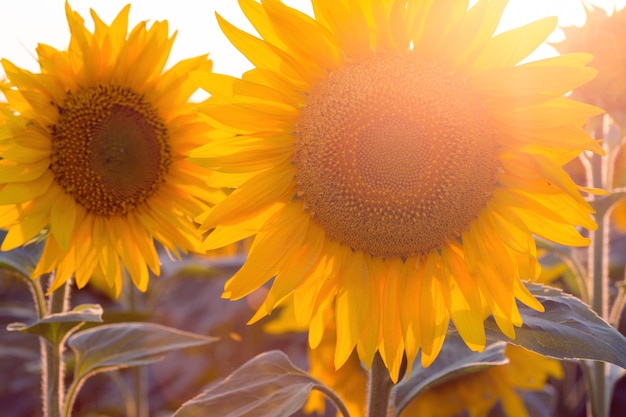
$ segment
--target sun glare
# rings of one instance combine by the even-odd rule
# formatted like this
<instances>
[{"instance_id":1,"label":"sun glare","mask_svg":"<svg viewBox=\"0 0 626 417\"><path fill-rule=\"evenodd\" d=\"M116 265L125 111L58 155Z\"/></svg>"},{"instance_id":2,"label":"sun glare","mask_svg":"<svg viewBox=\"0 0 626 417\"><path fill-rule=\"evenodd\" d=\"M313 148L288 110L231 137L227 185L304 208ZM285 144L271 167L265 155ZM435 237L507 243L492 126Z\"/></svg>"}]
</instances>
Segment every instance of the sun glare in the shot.
<instances>
[{"instance_id":1,"label":"sun glare","mask_svg":"<svg viewBox=\"0 0 626 417\"><path fill-rule=\"evenodd\" d=\"M173 28L179 29L176 46L172 52L172 59L209 52L215 63L214 71L234 75L240 74L248 69L250 64L238 54L236 50L222 38L214 18L215 11L232 21L237 22L245 20L238 9L236 0L216 2L212 5L195 0L190 2L189 7L182 9L165 2L157 5L148 0L132 0L131 20L160 19L168 18ZM54 47L66 43L66 26L60 2L50 2L46 0L38 0L31 2L10 2L6 5L8 9L0 18L0 41L2 45L2 56L9 57L17 65L34 70L38 67L32 53L40 39L45 39ZM520 26L542 17L559 16L559 26L583 25L585 20L584 4L601 7L610 12L614 9L622 9L626 4L626 0L510 0L501 20L500 31ZM125 0L106 2L75 2L78 11L85 14L91 6L108 21L116 10L125 4ZM310 3L299 0L283 0L285 4L299 9L308 14L312 13ZM544 44L529 59L534 59L556 55L556 51L551 47ZM46 16L46 22L41 21L30 12L35 2L42 11L41 16ZM558 29L549 39L550 42L557 42L562 39L563 33ZM206 44L196 41L200 38L208 39ZM4 73L0 68L0 80ZM478 0L473 0L469 3L473 5Z\"/></svg>"},{"instance_id":2,"label":"sun glare","mask_svg":"<svg viewBox=\"0 0 626 417\"><path fill-rule=\"evenodd\" d=\"M580 26L584 25L586 18L585 7L589 8L600 7L604 9L610 14L615 10L620 10L626 6L626 0L552 0L548 1L542 0L510 0L503 14L498 31L503 31L524 25L537 19L550 16L557 16L559 21L559 27L576 26ZM528 59L531 60L557 55L556 50L548 45L544 44L537 49ZM548 42L558 42L562 40L564 36L563 32L559 28L548 38ZM477 3L472 1L471 4Z\"/></svg>"}]
</instances>

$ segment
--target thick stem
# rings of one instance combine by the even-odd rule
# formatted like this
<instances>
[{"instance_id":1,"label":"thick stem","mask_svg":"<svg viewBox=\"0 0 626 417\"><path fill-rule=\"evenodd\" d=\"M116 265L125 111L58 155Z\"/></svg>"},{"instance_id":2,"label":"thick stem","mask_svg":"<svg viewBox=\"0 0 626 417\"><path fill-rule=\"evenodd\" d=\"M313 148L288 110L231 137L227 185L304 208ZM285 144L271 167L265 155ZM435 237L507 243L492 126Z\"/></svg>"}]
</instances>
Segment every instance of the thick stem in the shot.
<instances>
[{"instance_id":1,"label":"thick stem","mask_svg":"<svg viewBox=\"0 0 626 417\"><path fill-rule=\"evenodd\" d=\"M64 373L63 352L64 348L62 339L54 342L41 338L42 352L42 381L43 411L45 417L61 417L64 397ZM60 313L66 311L68 306L69 292L69 285L66 283L51 294L48 306L48 314ZM50 280L55 279L52 274Z\"/></svg>"},{"instance_id":2,"label":"thick stem","mask_svg":"<svg viewBox=\"0 0 626 417\"><path fill-rule=\"evenodd\" d=\"M609 301L609 245L610 215L611 207L602 207L597 210L596 217L598 228L593 235L592 254L590 261L592 268L591 282L592 288L592 296L591 305L593 310L604 319L610 322ZM595 417L607 417L609 413L612 387L607 384L608 378L608 365L604 362L594 362L590 365L589 376L591 380L591 405L588 415Z\"/></svg>"},{"instance_id":3,"label":"thick stem","mask_svg":"<svg viewBox=\"0 0 626 417\"><path fill-rule=\"evenodd\" d=\"M608 232L610 225L608 224L609 220L606 211L602 209L597 211L596 216L596 221L598 225L598 229L592 234L592 252L590 261L592 266L591 273L591 282L592 288L591 307L598 315L605 319L608 319L608 261L609 239Z\"/></svg>"},{"instance_id":4,"label":"thick stem","mask_svg":"<svg viewBox=\"0 0 626 417\"><path fill-rule=\"evenodd\" d=\"M43 361L45 361L45 367L43 388L44 402L44 416L49 417L60 417L64 394L62 353L62 348L58 345L53 345L43 338L40 342L44 345L42 350L44 354Z\"/></svg>"},{"instance_id":5,"label":"thick stem","mask_svg":"<svg viewBox=\"0 0 626 417\"><path fill-rule=\"evenodd\" d=\"M608 231L610 230L609 218L607 208L602 207L597 209L595 219L598 225L597 229L592 235L592 250L590 254L589 264L591 265L591 307L598 315L605 319L608 319L608 275L609 235Z\"/></svg>"},{"instance_id":6,"label":"thick stem","mask_svg":"<svg viewBox=\"0 0 626 417\"><path fill-rule=\"evenodd\" d=\"M369 376L369 387L368 410L367 417L385 417L388 415L389 407L389 400L393 383L389 375L389 372L384 363L378 351L374 357Z\"/></svg>"},{"instance_id":7,"label":"thick stem","mask_svg":"<svg viewBox=\"0 0 626 417\"><path fill-rule=\"evenodd\" d=\"M133 412L135 417L149 417L149 402L147 390L147 375L145 366L134 367L128 370L130 376L131 386L131 391L134 398L134 408ZM128 288L127 295L128 309L134 313L139 313L143 312L142 295L132 284L128 274L124 273L123 278L126 284L131 285L123 285Z\"/></svg>"}]
</instances>

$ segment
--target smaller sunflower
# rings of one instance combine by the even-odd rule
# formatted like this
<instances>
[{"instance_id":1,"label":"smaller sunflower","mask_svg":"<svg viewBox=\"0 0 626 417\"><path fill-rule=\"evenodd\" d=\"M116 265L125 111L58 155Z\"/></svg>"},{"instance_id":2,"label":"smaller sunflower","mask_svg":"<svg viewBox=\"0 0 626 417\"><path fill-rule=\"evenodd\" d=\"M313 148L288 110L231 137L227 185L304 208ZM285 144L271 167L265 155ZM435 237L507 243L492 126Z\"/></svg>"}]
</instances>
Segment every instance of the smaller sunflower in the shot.
<instances>
[{"instance_id":1,"label":"smaller sunflower","mask_svg":"<svg viewBox=\"0 0 626 417\"><path fill-rule=\"evenodd\" d=\"M465 411L471 416L486 416L499 402L506 416L515 417L529 417L521 394L525 391L535 391L543 389L550 377L559 379L563 378L563 370L560 363L556 360L547 358L533 352L511 345L506 345L505 356L510 360L507 364L493 367L448 381L431 389L413 401L401 415L406 416L441 417L451 417L461 415Z\"/></svg>"},{"instance_id":2,"label":"smaller sunflower","mask_svg":"<svg viewBox=\"0 0 626 417\"><path fill-rule=\"evenodd\" d=\"M447 381L430 389L410 403L400 416L416 416L425 417L486 416L497 404L501 405L506 416L515 417L529 417L523 398L525 392L543 390L550 378L563 379L563 370L560 362L513 345L506 345L505 354L509 362ZM309 373L332 389L342 400L353 417L365 416L368 375L355 350L341 368L335 369L333 361L336 345L336 335L332 325L334 320L333 309L328 309L324 320L329 323L318 346L308 350L309 364ZM279 316L265 325L265 330L270 333L282 333L303 331L307 329L297 324L292 297L288 297L282 306ZM313 391L303 410L308 414L326 415L326 399L319 391ZM444 349L454 349L462 346L444 345Z\"/></svg>"},{"instance_id":3,"label":"smaller sunflower","mask_svg":"<svg viewBox=\"0 0 626 417\"><path fill-rule=\"evenodd\" d=\"M594 56L590 64L599 70L598 76L590 82L574 90L572 97L590 104L596 105L603 108L617 120L622 127L626 127L626 44L623 40L626 36L626 8L616 12L609 16L605 10L601 8L587 9L587 16L586 23L581 27L569 27L563 28L566 36L565 40L553 46L561 53L586 52Z\"/></svg>"},{"instance_id":4,"label":"smaller sunflower","mask_svg":"<svg viewBox=\"0 0 626 417\"><path fill-rule=\"evenodd\" d=\"M206 187L207 170L187 161L187 153L205 141L209 129L196 115L189 97L197 88L188 76L191 71L210 72L212 63L204 56L184 60L163 71L175 37L168 34L168 22L140 23L128 33L129 6L124 7L109 27L92 11L95 28L93 33L86 29L83 18L66 4L66 11L71 37L68 49L62 52L48 45L39 45L37 50L40 73L33 73L2 60L11 88L2 87L7 100L0 129L0 227L9 230L0 249L8 250L27 244L42 234L46 234L46 243L33 277L56 271L51 292L74 274L78 287L83 287L92 276L104 277L118 295L121 289L122 272L125 268L139 290L146 290L150 271L158 275L160 267L155 241L174 254L198 250L200 239L193 218L208 209L219 193Z\"/></svg>"}]
</instances>

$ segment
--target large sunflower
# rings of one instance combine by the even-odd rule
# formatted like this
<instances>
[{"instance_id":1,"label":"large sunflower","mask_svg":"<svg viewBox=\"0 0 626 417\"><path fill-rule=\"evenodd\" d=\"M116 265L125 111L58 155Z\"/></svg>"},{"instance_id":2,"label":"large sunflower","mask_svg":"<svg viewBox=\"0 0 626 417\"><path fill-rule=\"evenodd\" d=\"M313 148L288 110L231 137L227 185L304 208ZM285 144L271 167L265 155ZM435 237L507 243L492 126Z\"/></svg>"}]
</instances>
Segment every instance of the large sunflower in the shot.
<instances>
[{"instance_id":1,"label":"large sunflower","mask_svg":"<svg viewBox=\"0 0 626 417\"><path fill-rule=\"evenodd\" d=\"M3 59L2 64L12 87L3 90L8 102L0 129L0 226L9 229L1 250L7 250L26 244L47 230L47 241L34 275L56 271L52 291L74 274L78 286L83 287L94 274L104 276L119 294L124 266L138 288L145 291L149 278L148 268L157 275L160 269L155 240L174 253L199 249L200 236L192 219L207 209L213 193L205 184L206 170L186 160L187 152L203 143L208 127L198 119L188 99L197 88L188 76L190 71L210 71L211 63L204 56L185 60L164 72L164 67L174 40L168 33L168 22L140 23L128 34L129 6L125 7L108 27L92 12L95 28L92 33L86 29L83 19L66 4L66 12L72 38L66 52L41 44L37 50L41 73L31 73Z\"/></svg>"},{"instance_id":2,"label":"large sunflower","mask_svg":"<svg viewBox=\"0 0 626 417\"><path fill-rule=\"evenodd\" d=\"M492 36L507 1L480 1L468 11L468 1L313 0L314 19L275 0L240 0L241 7L262 38L257 38L218 18L225 35L256 66L240 79L214 74L200 74L196 77L212 96L202 107L208 122L222 130L222 137L193 152L192 156L224 174L215 176L212 185L237 188L204 218L203 229L212 231L205 243L207 250L255 235L246 264L227 282L224 295L234 300L246 296L273 278L273 285L254 319L267 315L287 294L293 294L297 321L309 325L312 347L322 339L325 310L335 305L337 341L334 365L341 366L355 348L368 366L377 350L396 379L404 351L410 364L421 348L424 365L437 357L451 319L470 348L479 350L485 346L484 317L491 313L504 333L513 338L522 321L515 299L539 311L543 308L521 283L539 274L533 234L562 245L588 245L575 226L595 229L590 207L561 166L584 149L602 154L602 149L580 129L588 117L601 112L596 108L561 96L594 77L595 71L584 66L591 57L577 54L517 65L555 29L556 19L543 19L512 31Z\"/></svg>"}]
</instances>

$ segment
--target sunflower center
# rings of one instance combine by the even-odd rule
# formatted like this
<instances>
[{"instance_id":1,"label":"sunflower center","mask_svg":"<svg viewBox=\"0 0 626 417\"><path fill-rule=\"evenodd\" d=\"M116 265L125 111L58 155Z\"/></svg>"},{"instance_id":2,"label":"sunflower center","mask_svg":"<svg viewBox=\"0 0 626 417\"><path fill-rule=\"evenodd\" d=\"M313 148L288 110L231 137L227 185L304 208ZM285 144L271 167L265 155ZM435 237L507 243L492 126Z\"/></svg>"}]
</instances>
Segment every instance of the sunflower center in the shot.
<instances>
[{"instance_id":1,"label":"sunflower center","mask_svg":"<svg viewBox=\"0 0 626 417\"><path fill-rule=\"evenodd\" d=\"M58 184L91 214L102 216L123 215L145 202L160 186L171 163L171 155L166 127L153 106L140 94L129 88L106 84L100 84L69 95L59 109L60 114L58 122L51 127L52 137L52 159L51 168Z\"/></svg>"},{"instance_id":2,"label":"sunflower center","mask_svg":"<svg viewBox=\"0 0 626 417\"><path fill-rule=\"evenodd\" d=\"M333 240L375 256L387 257L420 255L441 247L450 240L458 238L484 207L496 181L497 163L495 132L479 100L469 89L462 78L450 71L445 65L415 58L412 54L381 54L367 59L350 63L329 75L315 86L307 99L297 124L297 136L294 148L294 161L298 192L313 218Z\"/></svg>"}]
</instances>

